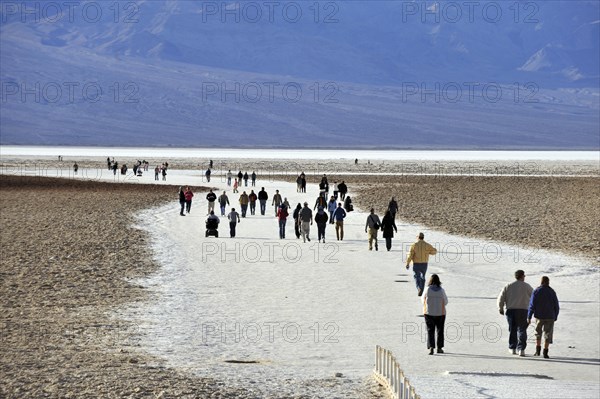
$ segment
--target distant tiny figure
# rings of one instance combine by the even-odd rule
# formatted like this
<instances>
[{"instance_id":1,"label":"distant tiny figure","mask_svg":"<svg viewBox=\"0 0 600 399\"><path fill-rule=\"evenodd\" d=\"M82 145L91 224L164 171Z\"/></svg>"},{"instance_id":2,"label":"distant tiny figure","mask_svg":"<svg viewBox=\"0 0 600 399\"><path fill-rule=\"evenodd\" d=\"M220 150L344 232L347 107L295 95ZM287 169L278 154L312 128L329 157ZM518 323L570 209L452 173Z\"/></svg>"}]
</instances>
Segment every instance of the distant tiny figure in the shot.
<instances>
[{"instance_id":1,"label":"distant tiny figure","mask_svg":"<svg viewBox=\"0 0 600 399\"><path fill-rule=\"evenodd\" d=\"M252 190L248 197L251 215L255 215L255 213L257 197L256 193Z\"/></svg>"},{"instance_id":2,"label":"distant tiny figure","mask_svg":"<svg viewBox=\"0 0 600 399\"><path fill-rule=\"evenodd\" d=\"M189 214L191 210L192 200L192 199L194 195L190 187L188 186L185 191L185 197L186 209L186 213Z\"/></svg>"},{"instance_id":3,"label":"distant tiny figure","mask_svg":"<svg viewBox=\"0 0 600 399\"><path fill-rule=\"evenodd\" d=\"M387 251L390 251L392 246L392 239L394 236L394 232L397 232L397 227L394 219L390 210L388 210L384 216L381 223L382 233L383 238L385 238Z\"/></svg>"},{"instance_id":4,"label":"distant tiny figure","mask_svg":"<svg viewBox=\"0 0 600 399\"><path fill-rule=\"evenodd\" d=\"M232 208L230 213L229 213L227 217L228 217L230 225L230 237L233 238L236 236L236 229L237 223L241 223L240 216L235 210L235 208Z\"/></svg>"},{"instance_id":5,"label":"distant tiny figure","mask_svg":"<svg viewBox=\"0 0 600 399\"><path fill-rule=\"evenodd\" d=\"M230 205L228 197L225 191L223 191L223 194L219 196L218 201L220 205L221 216L225 216L225 212L227 204L228 205Z\"/></svg>"},{"instance_id":6,"label":"distant tiny figure","mask_svg":"<svg viewBox=\"0 0 600 399\"><path fill-rule=\"evenodd\" d=\"M209 182L210 182L211 174L211 168L208 168L205 173L206 181Z\"/></svg>"},{"instance_id":7,"label":"distant tiny figure","mask_svg":"<svg viewBox=\"0 0 600 399\"><path fill-rule=\"evenodd\" d=\"M308 207L308 203L304 201L304 206L299 212L299 217L300 229L303 240L305 242L308 240L310 243L310 226L313 222L312 210Z\"/></svg>"},{"instance_id":8,"label":"distant tiny figure","mask_svg":"<svg viewBox=\"0 0 600 399\"><path fill-rule=\"evenodd\" d=\"M185 191L184 190L182 186L180 186L179 188L179 192L180 212L180 216L185 216L184 211L186 203Z\"/></svg>"},{"instance_id":9,"label":"distant tiny figure","mask_svg":"<svg viewBox=\"0 0 600 399\"><path fill-rule=\"evenodd\" d=\"M514 355L518 354L519 356L524 357L527 344L527 334L528 322L527 317L530 300L533 289L529 284L525 283L525 273L522 269L515 272L515 281L506 285L500 293L497 302L500 315L506 314L506 318L509 326L509 352ZM506 306L506 313L504 309Z\"/></svg>"},{"instance_id":10,"label":"distant tiny figure","mask_svg":"<svg viewBox=\"0 0 600 399\"><path fill-rule=\"evenodd\" d=\"M279 230L279 238L281 239L285 239L285 228L287 220L287 218L289 214L288 209L285 205L281 204L278 210L277 214Z\"/></svg>"},{"instance_id":11,"label":"distant tiny figure","mask_svg":"<svg viewBox=\"0 0 600 399\"><path fill-rule=\"evenodd\" d=\"M398 211L398 204L394 197L392 197L388 205L388 209L391 213L392 217L395 219L397 211Z\"/></svg>"},{"instance_id":12,"label":"distant tiny figure","mask_svg":"<svg viewBox=\"0 0 600 399\"><path fill-rule=\"evenodd\" d=\"M241 217L244 218L246 217L247 210L249 202L249 197L245 190L240 196L239 201L241 209Z\"/></svg>"},{"instance_id":13,"label":"distant tiny figure","mask_svg":"<svg viewBox=\"0 0 600 399\"><path fill-rule=\"evenodd\" d=\"M253 172L251 176L252 187L253 185L254 187L256 182L257 176L256 172Z\"/></svg>"},{"instance_id":14,"label":"distant tiny figure","mask_svg":"<svg viewBox=\"0 0 600 399\"><path fill-rule=\"evenodd\" d=\"M425 283L425 277L428 265L429 256L437 253L436 249L428 243L424 241L424 233L419 233L417 237L419 239L411 246L406 263L406 269L409 269L411 260L413 263L413 268L414 278L417 290L417 295L421 296L423 292Z\"/></svg>"},{"instance_id":15,"label":"distant tiny figure","mask_svg":"<svg viewBox=\"0 0 600 399\"><path fill-rule=\"evenodd\" d=\"M370 208L370 213L367 218L365 226L365 233L368 233L368 238L369 248L370 252L373 248L373 242L377 252L378 250L378 241L377 237L378 231L381 226L380 220L378 216L375 212L374 208Z\"/></svg>"},{"instance_id":16,"label":"distant tiny figure","mask_svg":"<svg viewBox=\"0 0 600 399\"><path fill-rule=\"evenodd\" d=\"M298 239L299 239L301 235L300 230L300 224L299 213L302 209L302 206L299 202L293 213L294 224L295 230L295 234L297 238Z\"/></svg>"},{"instance_id":17,"label":"distant tiny figure","mask_svg":"<svg viewBox=\"0 0 600 399\"><path fill-rule=\"evenodd\" d=\"M217 200L217 196L216 195L211 188L210 190L209 188L209 192L206 196L206 197L208 204L208 214L210 214L213 210L214 212L215 201Z\"/></svg>"},{"instance_id":18,"label":"distant tiny figure","mask_svg":"<svg viewBox=\"0 0 600 399\"><path fill-rule=\"evenodd\" d=\"M63 161L63 157L60 155L58 155L58 161L61 162Z\"/></svg>"},{"instance_id":19,"label":"distant tiny figure","mask_svg":"<svg viewBox=\"0 0 600 399\"><path fill-rule=\"evenodd\" d=\"M435 334L437 330L437 354L443 354L444 340L444 327L446 315L446 307L448 303L448 299L444 289L441 286L441 282L437 274L432 274L428 283L428 287L422 298L425 320L427 328L427 347L429 350L429 355L433 355L436 344Z\"/></svg>"},{"instance_id":20,"label":"distant tiny figure","mask_svg":"<svg viewBox=\"0 0 600 399\"><path fill-rule=\"evenodd\" d=\"M231 186L232 180L232 175L233 177L231 170L229 170L226 176L227 180L227 186Z\"/></svg>"},{"instance_id":21,"label":"distant tiny figure","mask_svg":"<svg viewBox=\"0 0 600 399\"><path fill-rule=\"evenodd\" d=\"M355 165L359 164L358 163L358 159L356 157L355 161Z\"/></svg>"},{"instance_id":22,"label":"distant tiny figure","mask_svg":"<svg viewBox=\"0 0 600 399\"><path fill-rule=\"evenodd\" d=\"M239 185L239 181L236 177L234 180L233 187L233 193L239 193L238 189Z\"/></svg>"},{"instance_id":23,"label":"distant tiny figure","mask_svg":"<svg viewBox=\"0 0 600 399\"><path fill-rule=\"evenodd\" d=\"M342 206L342 203L340 202L337 207L333 214L333 218L335 221L335 225L337 240L342 241L344 236L344 219L347 215L346 212Z\"/></svg>"},{"instance_id":24,"label":"distant tiny figure","mask_svg":"<svg viewBox=\"0 0 600 399\"><path fill-rule=\"evenodd\" d=\"M325 234L327 223L329 219L329 217L322 206L319 206L318 210L314 217L315 223L317 224L318 236L318 240L320 243L322 239L324 244L325 242Z\"/></svg>"},{"instance_id":25,"label":"distant tiny figure","mask_svg":"<svg viewBox=\"0 0 600 399\"><path fill-rule=\"evenodd\" d=\"M276 217L280 206L283 202L281 194L280 195L279 190L276 190L276 192L273 197L272 204L274 207L275 211L275 215Z\"/></svg>"},{"instance_id":26,"label":"distant tiny figure","mask_svg":"<svg viewBox=\"0 0 600 399\"><path fill-rule=\"evenodd\" d=\"M237 175L238 183L240 185L242 184L243 174L241 170L240 170Z\"/></svg>"},{"instance_id":27,"label":"distant tiny figure","mask_svg":"<svg viewBox=\"0 0 600 399\"><path fill-rule=\"evenodd\" d=\"M165 181L166 181L167 172L167 168L166 163L164 167L163 165L162 172L162 180Z\"/></svg>"},{"instance_id":28,"label":"distant tiny figure","mask_svg":"<svg viewBox=\"0 0 600 399\"><path fill-rule=\"evenodd\" d=\"M262 187L258 194L258 198L260 205L260 209L261 215L265 215L266 206L266 202L268 199L268 195L264 187Z\"/></svg>"},{"instance_id":29,"label":"distant tiny figure","mask_svg":"<svg viewBox=\"0 0 600 399\"><path fill-rule=\"evenodd\" d=\"M74 175L75 174L79 173L78 172L78 169L79 167L77 163L75 162L73 166Z\"/></svg>"},{"instance_id":30,"label":"distant tiny figure","mask_svg":"<svg viewBox=\"0 0 600 399\"><path fill-rule=\"evenodd\" d=\"M343 181L338 185L338 189L341 201L345 200L345 197L348 191L347 185L346 185L344 181Z\"/></svg>"},{"instance_id":31,"label":"distant tiny figure","mask_svg":"<svg viewBox=\"0 0 600 399\"><path fill-rule=\"evenodd\" d=\"M116 175L118 168L119 170L118 163L119 162L114 162L113 160L112 167L113 175L117 176Z\"/></svg>"},{"instance_id":32,"label":"distant tiny figure","mask_svg":"<svg viewBox=\"0 0 600 399\"><path fill-rule=\"evenodd\" d=\"M543 357L549 359L549 346L553 340L553 331L554 323L557 319L560 308L558 299L556 293L549 285L549 277L543 276L541 280L541 284L533 292L530 300L527 319L527 324L530 324L532 316L536 318L536 350L534 356L540 356L542 335L544 335L544 342Z\"/></svg>"},{"instance_id":33,"label":"distant tiny figure","mask_svg":"<svg viewBox=\"0 0 600 399\"><path fill-rule=\"evenodd\" d=\"M243 176L244 184L245 187L249 186L248 185L249 176L247 172L245 172Z\"/></svg>"},{"instance_id":34,"label":"distant tiny figure","mask_svg":"<svg viewBox=\"0 0 600 399\"><path fill-rule=\"evenodd\" d=\"M213 162L212 158L209 162L209 169L212 169L213 167Z\"/></svg>"},{"instance_id":35,"label":"distant tiny figure","mask_svg":"<svg viewBox=\"0 0 600 399\"><path fill-rule=\"evenodd\" d=\"M110 172L111 169L111 162L110 157L107 157L107 167Z\"/></svg>"}]
</instances>

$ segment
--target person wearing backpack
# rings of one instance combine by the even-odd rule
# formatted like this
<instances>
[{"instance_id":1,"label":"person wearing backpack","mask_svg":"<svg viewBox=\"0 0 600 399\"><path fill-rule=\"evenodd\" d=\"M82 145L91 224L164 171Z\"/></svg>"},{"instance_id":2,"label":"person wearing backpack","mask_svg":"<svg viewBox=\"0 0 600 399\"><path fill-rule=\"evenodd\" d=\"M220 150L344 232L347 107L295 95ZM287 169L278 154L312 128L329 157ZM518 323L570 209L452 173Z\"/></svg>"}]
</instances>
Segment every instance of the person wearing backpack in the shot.
<instances>
[{"instance_id":1,"label":"person wearing backpack","mask_svg":"<svg viewBox=\"0 0 600 399\"><path fill-rule=\"evenodd\" d=\"M377 234L381 224L379 217L375 213L374 208L370 208L370 213L367 218L365 228L365 233L368 233L369 250L373 250L373 241L375 246L375 250L378 251L378 247Z\"/></svg>"}]
</instances>

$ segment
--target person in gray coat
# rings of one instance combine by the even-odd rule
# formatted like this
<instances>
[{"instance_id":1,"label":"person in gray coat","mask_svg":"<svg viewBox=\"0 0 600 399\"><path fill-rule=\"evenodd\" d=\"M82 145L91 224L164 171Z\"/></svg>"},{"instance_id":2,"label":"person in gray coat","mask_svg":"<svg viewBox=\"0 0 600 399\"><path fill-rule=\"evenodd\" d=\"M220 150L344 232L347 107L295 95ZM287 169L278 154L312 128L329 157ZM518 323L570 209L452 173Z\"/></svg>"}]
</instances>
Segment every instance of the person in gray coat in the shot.
<instances>
[{"instance_id":1,"label":"person in gray coat","mask_svg":"<svg viewBox=\"0 0 600 399\"><path fill-rule=\"evenodd\" d=\"M437 353L440 354L444 353L443 349L444 345L444 329L446 314L446 307L448 303L448 299L444 289L441 286L441 282L437 274L432 274L428 283L428 287L425 291L422 297L424 315L427 328L427 337L428 335L427 347L429 350L429 355L433 355L436 344L435 334L437 330Z\"/></svg>"}]
</instances>

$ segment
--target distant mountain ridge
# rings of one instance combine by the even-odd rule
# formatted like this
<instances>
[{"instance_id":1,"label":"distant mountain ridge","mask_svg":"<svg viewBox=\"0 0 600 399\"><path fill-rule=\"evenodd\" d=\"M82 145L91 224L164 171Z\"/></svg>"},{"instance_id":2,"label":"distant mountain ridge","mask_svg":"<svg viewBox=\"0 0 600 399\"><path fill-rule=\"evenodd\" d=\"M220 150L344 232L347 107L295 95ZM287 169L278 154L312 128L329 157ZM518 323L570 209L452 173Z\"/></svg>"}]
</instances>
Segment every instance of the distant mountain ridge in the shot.
<instances>
[{"instance_id":1,"label":"distant mountain ridge","mask_svg":"<svg viewBox=\"0 0 600 399\"><path fill-rule=\"evenodd\" d=\"M468 16L468 8L461 2L359 1L302 2L280 2L270 15L262 2L165 0L106 3L83 1L71 9L44 9L40 2L3 3L0 18L0 77L2 81L2 113L0 142L4 144L160 145L207 146L215 136L249 137L246 144L255 145L326 146L398 147L491 148L598 148L598 88L600 80L600 3L595 1L505 2L483 2ZM103 91L102 101L92 102L80 93L71 101L67 98L68 82L78 82L77 90L94 81ZM480 87L505 88L500 102L488 101ZM302 101L290 102L278 88L293 90L302 87ZM421 97L414 87L435 91L436 83L450 91ZM63 88L59 101L51 102L52 82ZM263 92L258 102L251 102L255 80ZM39 82L38 99L23 93ZM472 98L468 97L468 84L479 85ZM277 82L277 92L270 96L268 82ZM465 91L453 103L455 86ZM238 91L222 98L222 89ZM536 99L535 103L523 102L521 97ZM518 87L517 97L509 85ZM216 94L207 95L216 86Z\"/></svg>"}]
</instances>

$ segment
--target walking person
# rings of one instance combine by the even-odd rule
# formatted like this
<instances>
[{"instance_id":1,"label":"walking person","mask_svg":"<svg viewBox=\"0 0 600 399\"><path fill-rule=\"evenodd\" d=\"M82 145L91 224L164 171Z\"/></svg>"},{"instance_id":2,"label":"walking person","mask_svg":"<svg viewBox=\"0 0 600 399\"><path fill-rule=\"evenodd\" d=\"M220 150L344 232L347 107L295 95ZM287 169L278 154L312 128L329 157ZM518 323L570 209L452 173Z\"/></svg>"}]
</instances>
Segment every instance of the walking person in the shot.
<instances>
[{"instance_id":1,"label":"walking person","mask_svg":"<svg viewBox=\"0 0 600 399\"><path fill-rule=\"evenodd\" d=\"M251 215L255 215L255 210L256 206L257 196L252 189L251 192L248 197Z\"/></svg>"},{"instance_id":2,"label":"walking person","mask_svg":"<svg viewBox=\"0 0 600 399\"><path fill-rule=\"evenodd\" d=\"M348 190L347 186L343 180L338 186L338 190L340 195L340 198L343 202L344 200Z\"/></svg>"},{"instance_id":3,"label":"walking person","mask_svg":"<svg viewBox=\"0 0 600 399\"><path fill-rule=\"evenodd\" d=\"M237 175L238 184L240 185L242 184L243 174L240 169Z\"/></svg>"},{"instance_id":4,"label":"walking person","mask_svg":"<svg viewBox=\"0 0 600 399\"><path fill-rule=\"evenodd\" d=\"M534 356L540 356L542 334L544 337L544 342L543 357L549 360L549 346L553 340L553 332L554 324L557 319L560 310L559 303L556 293L549 285L549 277L543 276L539 287L534 290L530 299L527 318L527 324L530 325L532 316L536 318L536 325L535 329L536 341L536 350Z\"/></svg>"},{"instance_id":5,"label":"walking person","mask_svg":"<svg viewBox=\"0 0 600 399\"><path fill-rule=\"evenodd\" d=\"M117 170L119 169L118 166L118 162L113 162L112 168L113 174L114 175L116 176ZM155 180L158 180L158 175L156 175L155 178Z\"/></svg>"},{"instance_id":6,"label":"walking person","mask_svg":"<svg viewBox=\"0 0 600 399\"><path fill-rule=\"evenodd\" d=\"M264 187L262 187L258 194L258 198L260 206L260 209L261 215L265 215L266 206L266 202L268 199L268 195Z\"/></svg>"},{"instance_id":7,"label":"walking person","mask_svg":"<svg viewBox=\"0 0 600 399\"><path fill-rule=\"evenodd\" d=\"M227 216L230 226L230 237L233 238L236 236L236 229L237 223L241 223L240 216L235 210L235 208L232 208L230 213Z\"/></svg>"},{"instance_id":8,"label":"walking person","mask_svg":"<svg viewBox=\"0 0 600 399\"><path fill-rule=\"evenodd\" d=\"M304 207L299 211L299 215L300 231L304 242L309 241L310 243L310 227L313 223L313 219L312 210L308 207L308 203L304 201Z\"/></svg>"},{"instance_id":9,"label":"walking person","mask_svg":"<svg viewBox=\"0 0 600 399\"><path fill-rule=\"evenodd\" d=\"M162 169L162 180L165 181L166 181L167 171L167 166L163 166Z\"/></svg>"},{"instance_id":10,"label":"walking person","mask_svg":"<svg viewBox=\"0 0 600 399\"><path fill-rule=\"evenodd\" d=\"M252 187L253 186L255 186L257 175L255 171L254 170L251 176Z\"/></svg>"},{"instance_id":11,"label":"walking person","mask_svg":"<svg viewBox=\"0 0 600 399\"><path fill-rule=\"evenodd\" d=\"M158 181L159 179L160 171L160 167L157 165L154 170L155 176L155 181Z\"/></svg>"},{"instance_id":12,"label":"walking person","mask_svg":"<svg viewBox=\"0 0 600 399\"><path fill-rule=\"evenodd\" d=\"M337 183L338 182L334 182L333 187L333 195L336 201L337 201L339 191L339 187Z\"/></svg>"},{"instance_id":13,"label":"walking person","mask_svg":"<svg viewBox=\"0 0 600 399\"><path fill-rule=\"evenodd\" d=\"M288 209L285 205L281 204L278 209L277 215L279 228L279 238L281 239L285 239L285 228L287 220L288 214L289 216Z\"/></svg>"},{"instance_id":14,"label":"walking person","mask_svg":"<svg viewBox=\"0 0 600 399\"><path fill-rule=\"evenodd\" d=\"M324 244L325 242L325 234L326 228L329 218L323 207L320 206L314 218L315 221L317 225L318 235L318 240L320 243L322 238L323 242Z\"/></svg>"},{"instance_id":15,"label":"walking person","mask_svg":"<svg viewBox=\"0 0 600 399\"><path fill-rule=\"evenodd\" d=\"M398 204L394 197L392 197L388 205L388 209L390 212L393 218L395 219L396 214L398 210Z\"/></svg>"},{"instance_id":16,"label":"walking person","mask_svg":"<svg viewBox=\"0 0 600 399\"><path fill-rule=\"evenodd\" d=\"M275 216L277 216L277 214L279 207L283 202L282 197L279 193L279 190L276 190L276 192L274 196L273 195L272 205L274 206L275 212Z\"/></svg>"},{"instance_id":17,"label":"walking person","mask_svg":"<svg viewBox=\"0 0 600 399\"><path fill-rule=\"evenodd\" d=\"M244 218L246 217L247 210L249 201L249 197L244 190L243 192L240 196L239 200L241 208L241 217Z\"/></svg>"},{"instance_id":18,"label":"walking person","mask_svg":"<svg viewBox=\"0 0 600 399\"><path fill-rule=\"evenodd\" d=\"M295 234L297 238L298 239L299 239L301 235L300 230L300 224L299 213L302 208L302 206L299 202L293 213L294 224Z\"/></svg>"},{"instance_id":19,"label":"walking person","mask_svg":"<svg viewBox=\"0 0 600 399\"><path fill-rule=\"evenodd\" d=\"M522 269L515 272L515 281L505 286L499 295L497 302L500 315L506 315L509 331L509 352L514 355L518 353L519 356L524 357L527 344L527 331L528 323L527 316L531 295L533 291L532 287L525 282L525 273Z\"/></svg>"},{"instance_id":20,"label":"walking person","mask_svg":"<svg viewBox=\"0 0 600 399\"><path fill-rule=\"evenodd\" d=\"M306 177L303 171L301 174L301 191L302 193L306 193Z\"/></svg>"},{"instance_id":21,"label":"walking person","mask_svg":"<svg viewBox=\"0 0 600 399\"><path fill-rule=\"evenodd\" d=\"M425 283L425 277L428 265L429 256L437 253L436 249L424 240L424 235L421 231L417 237L419 239L411 246L406 263L406 269L409 269L411 260L413 263L413 270L414 278L417 290L417 295L421 296L423 292Z\"/></svg>"},{"instance_id":22,"label":"walking person","mask_svg":"<svg viewBox=\"0 0 600 399\"><path fill-rule=\"evenodd\" d=\"M214 209L215 201L217 200L217 196L216 195L211 188L210 190L209 188L209 192L206 197L206 198L208 202L208 214L215 210Z\"/></svg>"},{"instance_id":23,"label":"walking person","mask_svg":"<svg viewBox=\"0 0 600 399\"><path fill-rule=\"evenodd\" d=\"M297 180L296 178L297 188L297 192L301 192L302 184L302 180L301 175L298 175Z\"/></svg>"},{"instance_id":24,"label":"walking person","mask_svg":"<svg viewBox=\"0 0 600 399\"><path fill-rule=\"evenodd\" d=\"M385 238L387 251L390 251L392 246L392 239L394 236L394 232L397 232L397 227L393 216L389 209L384 216L381 223L382 233L383 238Z\"/></svg>"},{"instance_id":25,"label":"walking person","mask_svg":"<svg viewBox=\"0 0 600 399\"><path fill-rule=\"evenodd\" d=\"M186 187L185 196L186 209L186 213L189 214L191 210L192 200L192 199L194 195L190 187L188 187L190 186Z\"/></svg>"},{"instance_id":26,"label":"walking person","mask_svg":"<svg viewBox=\"0 0 600 399\"><path fill-rule=\"evenodd\" d=\"M323 207L323 208L327 207L327 203L324 190L323 192L322 190L317 198L314 205L313 210L317 209L319 207Z\"/></svg>"},{"instance_id":27,"label":"walking person","mask_svg":"<svg viewBox=\"0 0 600 399\"><path fill-rule=\"evenodd\" d=\"M332 195L328 203L327 204L327 209L329 213L330 217L329 223L332 224L334 224L334 212L336 211L337 207L336 198L333 196Z\"/></svg>"},{"instance_id":28,"label":"walking person","mask_svg":"<svg viewBox=\"0 0 600 399\"><path fill-rule=\"evenodd\" d=\"M339 241L343 240L344 234L344 219L347 215L346 212L342 206L342 202L338 202L338 206L334 212L333 217L335 221L335 227L337 239Z\"/></svg>"},{"instance_id":29,"label":"walking person","mask_svg":"<svg viewBox=\"0 0 600 399\"><path fill-rule=\"evenodd\" d=\"M368 233L368 238L369 248L370 252L373 248L373 243L374 241L375 250L378 251L378 241L377 237L378 231L381 226L380 218L375 213L374 208L370 208L370 213L367 218L365 226L365 233Z\"/></svg>"},{"instance_id":30,"label":"walking person","mask_svg":"<svg viewBox=\"0 0 600 399\"><path fill-rule=\"evenodd\" d=\"M444 289L441 286L441 282L437 274L432 274L428 283L428 287L422 298L425 321L426 322L428 339L427 346L429 350L429 355L433 355L437 343L437 354L443 354L444 340L444 327L446 315L446 307L448 303L448 299ZM437 331L437 340L434 338Z\"/></svg>"},{"instance_id":31,"label":"walking person","mask_svg":"<svg viewBox=\"0 0 600 399\"><path fill-rule=\"evenodd\" d=\"M231 171L230 169L226 175L227 181L227 186L231 186L232 180L232 176L233 176Z\"/></svg>"},{"instance_id":32,"label":"walking person","mask_svg":"<svg viewBox=\"0 0 600 399\"><path fill-rule=\"evenodd\" d=\"M238 184L238 179L236 178L234 179L233 188L233 193L239 193L238 190L239 182Z\"/></svg>"},{"instance_id":33,"label":"walking person","mask_svg":"<svg viewBox=\"0 0 600 399\"><path fill-rule=\"evenodd\" d=\"M245 188L246 187L248 186L248 182L249 176L247 172L245 172L243 176L244 184Z\"/></svg>"},{"instance_id":34,"label":"walking person","mask_svg":"<svg viewBox=\"0 0 600 399\"><path fill-rule=\"evenodd\" d=\"M210 182L211 173L211 169L209 168L208 168L205 173L206 181L209 182Z\"/></svg>"},{"instance_id":35,"label":"walking person","mask_svg":"<svg viewBox=\"0 0 600 399\"><path fill-rule=\"evenodd\" d=\"M181 185L179 188L179 194L180 210L180 214L181 216L185 216L184 211L186 203L185 191Z\"/></svg>"},{"instance_id":36,"label":"walking person","mask_svg":"<svg viewBox=\"0 0 600 399\"><path fill-rule=\"evenodd\" d=\"M230 205L228 197L225 191L223 191L223 194L219 196L218 201L220 205L221 216L225 216L225 210L227 205Z\"/></svg>"},{"instance_id":37,"label":"walking person","mask_svg":"<svg viewBox=\"0 0 600 399\"><path fill-rule=\"evenodd\" d=\"M79 167L77 163L75 162L73 166L74 175L75 174L79 173L78 172Z\"/></svg>"}]
</instances>

